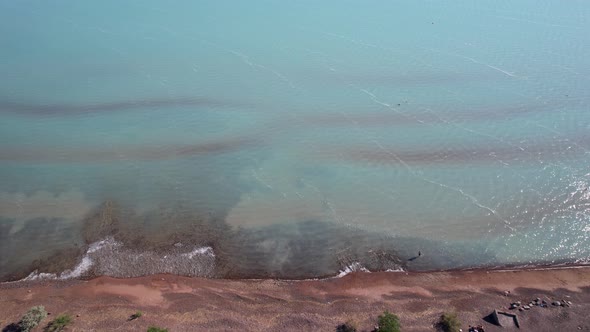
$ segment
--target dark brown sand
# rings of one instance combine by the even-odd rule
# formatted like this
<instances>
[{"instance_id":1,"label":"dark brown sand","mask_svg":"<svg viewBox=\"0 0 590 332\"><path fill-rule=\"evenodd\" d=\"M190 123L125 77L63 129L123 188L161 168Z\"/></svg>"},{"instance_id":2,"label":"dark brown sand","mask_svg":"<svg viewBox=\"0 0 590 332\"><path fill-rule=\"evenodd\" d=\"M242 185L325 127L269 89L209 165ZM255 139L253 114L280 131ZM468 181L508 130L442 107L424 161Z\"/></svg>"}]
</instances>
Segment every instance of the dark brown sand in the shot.
<instances>
[{"instance_id":1,"label":"dark brown sand","mask_svg":"<svg viewBox=\"0 0 590 332\"><path fill-rule=\"evenodd\" d=\"M372 330L380 313L386 310L396 313L401 319L403 331L435 331L434 324L443 311L457 311L465 332L470 325L483 325L486 331L512 330L494 326L482 319L496 309L507 310L510 303L519 300L526 303L538 297L551 302L555 300L568 300L572 302L571 307L535 307L522 313L516 310L522 326L521 331L590 331L590 268L576 268L543 270L438 272L430 273L357 273L341 278L305 281L250 280L227 280L192 278L164 275L127 279L102 277L87 281L20 283L7 283L0 285L0 323L2 327L14 322L31 306L43 304L51 314L43 323L62 313L68 313L75 318L68 331L145 331L150 324L165 327L172 331L335 331L336 325L351 319L356 321L360 331ZM130 315L139 310L143 312L143 317L133 321L127 321ZM511 291L507 297L504 291Z\"/></svg>"}]
</instances>

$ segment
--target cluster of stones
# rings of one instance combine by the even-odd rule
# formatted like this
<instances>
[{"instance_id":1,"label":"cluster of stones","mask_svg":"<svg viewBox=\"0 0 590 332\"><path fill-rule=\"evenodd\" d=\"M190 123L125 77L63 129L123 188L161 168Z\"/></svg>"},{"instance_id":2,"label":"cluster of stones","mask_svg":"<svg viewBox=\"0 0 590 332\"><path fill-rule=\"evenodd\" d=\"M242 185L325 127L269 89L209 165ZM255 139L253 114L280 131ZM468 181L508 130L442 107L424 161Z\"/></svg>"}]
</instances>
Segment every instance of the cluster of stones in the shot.
<instances>
[{"instance_id":1,"label":"cluster of stones","mask_svg":"<svg viewBox=\"0 0 590 332\"><path fill-rule=\"evenodd\" d=\"M547 301L537 298L526 304L523 305L521 301L517 301L510 304L510 308L511 310L518 309L519 311L530 310L532 307L537 306L546 308L549 306L548 305ZM563 300L561 301L553 301L552 304L554 306L558 306L569 307L572 305L571 301Z\"/></svg>"},{"instance_id":2,"label":"cluster of stones","mask_svg":"<svg viewBox=\"0 0 590 332\"><path fill-rule=\"evenodd\" d=\"M556 306L560 306L569 307L572 305L572 302L567 300L564 300L560 301L556 301L552 302L552 305Z\"/></svg>"}]
</instances>

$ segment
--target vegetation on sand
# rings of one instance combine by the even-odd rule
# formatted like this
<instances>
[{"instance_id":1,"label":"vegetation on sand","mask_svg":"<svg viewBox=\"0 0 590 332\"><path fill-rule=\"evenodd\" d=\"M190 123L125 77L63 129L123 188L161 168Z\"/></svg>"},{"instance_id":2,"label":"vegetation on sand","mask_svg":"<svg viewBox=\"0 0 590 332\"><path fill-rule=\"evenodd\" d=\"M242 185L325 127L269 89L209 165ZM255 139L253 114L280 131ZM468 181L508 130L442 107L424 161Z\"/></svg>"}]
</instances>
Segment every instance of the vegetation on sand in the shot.
<instances>
[{"instance_id":1,"label":"vegetation on sand","mask_svg":"<svg viewBox=\"0 0 590 332\"><path fill-rule=\"evenodd\" d=\"M70 324L72 321L72 317L66 314L62 314L49 323L45 329L45 332L59 332L64 330L66 326Z\"/></svg>"},{"instance_id":2,"label":"vegetation on sand","mask_svg":"<svg viewBox=\"0 0 590 332\"><path fill-rule=\"evenodd\" d=\"M18 325L19 325L20 330L24 332L28 332L35 328L43 319L47 317L47 312L43 306L33 306L22 318Z\"/></svg>"},{"instance_id":3,"label":"vegetation on sand","mask_svg":"<svg viewBox=\"0 0 590 332\"><path fill-rule=\"evenodd\" d=\"M357 332L357 327L356 323L350 320L347 322L337 326L336 331L337 332Z\"/></svg>"},{"instance_id":4,"label":"vegetation on sand","mask_svg":"<svg viewBox=\"0 0 590 332\"><path fill-rule=\"evenodd\" d=\"M457 313L443 313L440 318L440 320L439 325L442 330L446 332L459 332L461 327L461 324L457 317Z\"/></svg>"},{"instance_id":5,"label":"vegetation on sand","mask_svg":"<svg viewBox=\"0 0 590 332\"><path fill-rule=\"evenodd\" d=\"M378 317L378 327L376 331L379 332L400 332L401 330L399 319L396 315L393 314L386 310L383 314Z\"/></svg>"},{"instance_id":6,"label":"vegetation on sand","mask_svg":"<svg viewBox=\"0 0 590 332\"><path fill-rule=\"evenodd\" d=\"M139 318L142 317L143 313L141 311L137 311L137 312L131 315L128 320L131 321Z\"/></svg>"},{"instance_id":7,"label":"vegetation on sand","mask_svg":"<svg viewBox=\"0 0 590 332\"><path fill-rule=\"evenodd\" d=\"M159 327L152 326L148 328L147 332L168 332L168 329L159 328Z\"/></svg>"}]
</instances>

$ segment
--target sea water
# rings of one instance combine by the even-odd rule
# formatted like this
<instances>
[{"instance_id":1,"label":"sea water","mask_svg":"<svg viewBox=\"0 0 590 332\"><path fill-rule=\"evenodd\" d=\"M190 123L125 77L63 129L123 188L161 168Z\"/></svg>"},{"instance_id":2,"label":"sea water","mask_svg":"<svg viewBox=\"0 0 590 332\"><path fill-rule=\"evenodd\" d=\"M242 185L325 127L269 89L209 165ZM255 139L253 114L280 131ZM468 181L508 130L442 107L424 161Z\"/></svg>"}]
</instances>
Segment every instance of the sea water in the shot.
<instances>
[{"instance_id":1,"label":"sea water","mask_svg":"<svg viewBox=\"0 0 590 332\"><path fill-rule=\"evenodd\" d=\"M219 1L63 1L1 1L0 9L0 278L7 280L46 273L68 277L103 274L129 276L161 272L220 277L322 277L349 270L421 270L492 266L586 262L590 257L590 5L585 1Z\"/></svg>"}]
</instances>

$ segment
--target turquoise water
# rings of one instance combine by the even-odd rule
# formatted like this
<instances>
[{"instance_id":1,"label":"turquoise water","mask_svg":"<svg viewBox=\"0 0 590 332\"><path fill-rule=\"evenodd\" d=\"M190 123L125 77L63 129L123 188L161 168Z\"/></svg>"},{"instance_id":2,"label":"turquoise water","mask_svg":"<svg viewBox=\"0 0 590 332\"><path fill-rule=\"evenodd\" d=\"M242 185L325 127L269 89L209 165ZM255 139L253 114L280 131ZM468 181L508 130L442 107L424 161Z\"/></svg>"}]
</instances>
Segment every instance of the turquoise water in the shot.
<instances>
[{"instance_id":1,"label":"turquoise water","mask_svg":"<svg viewBox=\"0 0 590 332\"><path fill-rule=\"evenodd\" d=\"M440 1L264 1L246 2L212 1L99 1L1 1L0 10L0 278L20 278L34 270L55 272L73 266L59 258L69 251L79 257L104 236L116 243L102 254L85 255L95 274L132 275L165 271L193 275L306 277L330 275L351 266L379 269L439 269L485 266L586 262L590 257L590 57L590 5L583 1L540 1ZM215 259L192 261L189 251L211 246ZM209 264L207 269L186 270L186 265ZM143 253L152 255L149 261L136 260ZM412 260L419 249L425 255Z\"/></svg>"}]
</instances>

